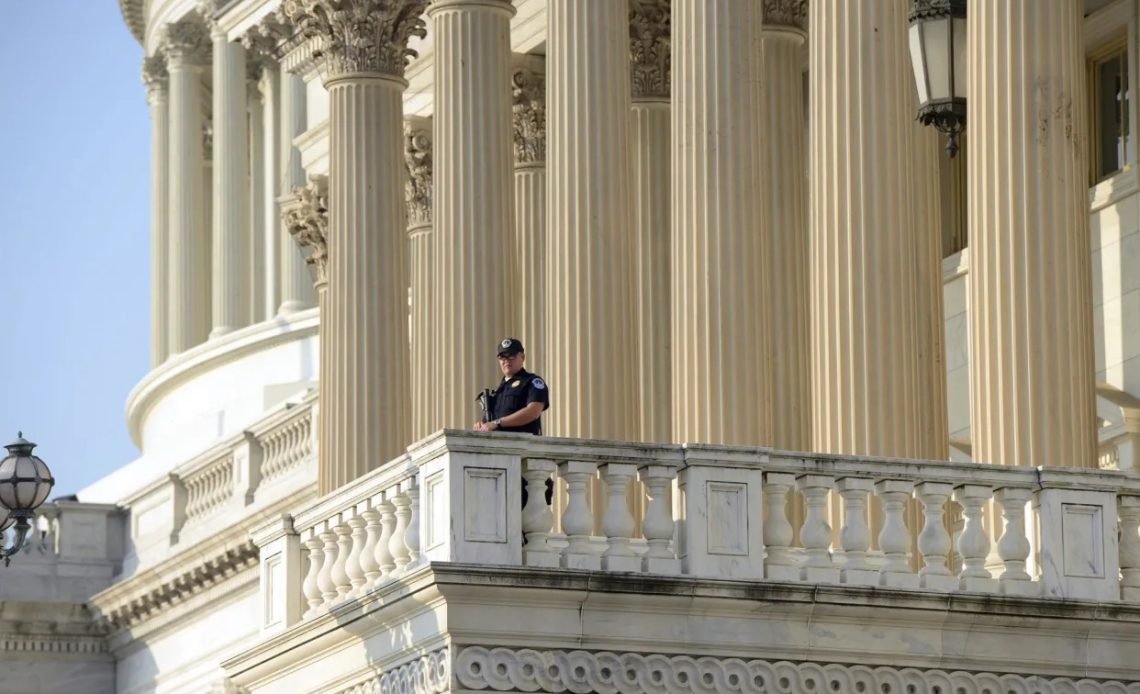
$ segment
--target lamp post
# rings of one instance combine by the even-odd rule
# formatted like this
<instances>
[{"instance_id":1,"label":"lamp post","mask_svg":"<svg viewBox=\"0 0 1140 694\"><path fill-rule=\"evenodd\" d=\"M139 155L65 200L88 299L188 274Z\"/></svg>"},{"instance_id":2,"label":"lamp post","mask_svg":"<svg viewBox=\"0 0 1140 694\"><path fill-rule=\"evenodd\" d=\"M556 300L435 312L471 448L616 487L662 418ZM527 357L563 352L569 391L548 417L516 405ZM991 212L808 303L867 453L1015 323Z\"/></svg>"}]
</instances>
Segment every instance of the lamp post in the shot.
<instances>
[{"instance_id":1,"label":"lamp post","mask_svg":"<svg viewBox=\"0 0 1140 694\"><path fill-rule=\"evenodd\" d=\"M957 136L964 130L966 123L967 61L967 27L966 18L967 0L915 0L909 19L909 45L918 94L919 109L916 117L925 125L932 125L947 137L947 153L953 158L958 150Z\"/></svg>"},{"instance_id":2,"label":"lamp post","mask_svg":"<svg viewBox=\"0 0 1140 694\"><path fill-rule=\"evenodd\" d=\"M54 484L54 480L48 467L42 459L32 453L36 445L24 439L21 431L15 441L5 446L9 454L0 461L0 513L4 514L0 524L0 533L15 525L15 538L10 547L0 547L0 555L3 559L6 567L10 561L10 557L18 551L26 539L35 511L47 498Z\"/></svg>"}]
</instances>

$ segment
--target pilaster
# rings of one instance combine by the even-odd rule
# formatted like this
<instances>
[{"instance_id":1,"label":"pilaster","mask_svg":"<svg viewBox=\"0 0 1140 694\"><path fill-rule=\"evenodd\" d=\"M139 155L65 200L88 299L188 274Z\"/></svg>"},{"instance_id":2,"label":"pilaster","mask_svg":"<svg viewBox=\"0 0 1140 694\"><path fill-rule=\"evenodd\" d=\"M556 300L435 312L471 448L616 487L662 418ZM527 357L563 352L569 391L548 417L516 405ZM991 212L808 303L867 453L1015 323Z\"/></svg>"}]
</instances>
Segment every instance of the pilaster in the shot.
<instances>
[{"instance_id":1,"label":"pilaster","mask_svg":"<svg viewBox=\"0 0 1140 694\"><path fill-rule=\"evenodd\" d=\"M552 0L548 3L547 72L548 141L546 290L547 352L542 361L557 398L549 412L549 434L631 440L639 436L639 400L637 384L637 337L635 315L635 237L631 226L629 22L628 0L593 2L578 0Z\"/></svg>"},{"instance_id":2,"label":"pilaster","mask_svg":"<svg viewBox=\"0 0 1140 694\"><path fill-rule=\"evenodd\" d=\"M407 207L410 280L410 366L412 378L417 385L411 389L411 438L418 441L439 427L439 414L435 393L427 386L431 381L434 366L433 355L437 352L432 330L434 316L433 291L434 270L432 214L433 182L432 123L430 118L406 117L404 127L406 182L405 199Z\"/></svg>"},{"instance_id":3,"label":"pilaster","mask_svg":"<svg viewBox=\"0 0 1140 694\"><path fill-rule=\"evenodd\" d=\"M639 433L642 441L667 442L673 440L672 422L671 299L670 185L671 181L669 75L670 5L669 0L630 0L631 81L632 93L631 134L633 158L633 226L636 234L637 322L640 350L638 357L638 392L641 407Z\"/></svg>"},{"instance_id":4,"label":"pilaster","mask_svg":"<svg viewBox=\"0 0 1140 694\"><path fill-rule=\"evenodd\" d=\"M1088 228L1086 95L1082 9L1080 3L1057 3L1016 0L1000 3L971 0L968 7L969 55L967 114L970 143L968 175L970 270L967 284L972 307L969 313L972 448L974 460L1010 465L1096 467L1091 267Z\"/></svg>"},{"instance_id":5,"label":"pilaster","mask_svg":"<svg viewBox=\"0 0 1140 694\"><path fill-rule=\"evenodd\" d=\"M168 232L169 160L169 78L165 53L161 49L153 55L145 57L142 66L142 77L145 84L151 119L151 311L151 367L156 367L166 360L169 352L168 283L169 243Z\"/></svg>"},{"instance_id":6,"label":"pilaster","mask_svg":"<svg viewBox=\"0 0 1140 694\"><path fill-rule=\"evenodd\" d=\"M527 347L527 370L545 374L544 365L547 361L545 300L546 224L546 85L544 58L533 55L514 55L511 74L514 145L514 215L520 287L518 292L520 313L519 327L515 332Z\"/></svg>"},{"instance_id":7,"label":"pilaster","mask_svg":"<svg viewBox=\"0 0 1140 694\"><path fill-rule=\"evenodd\" d=\"M760 34L762 23L761 4L731 0L676 0L672 6L673 42L672 146L673 384L673 440L729 444L767 444L771 442L772 420L771 306L766 275L770 247L760 201L764 190L760 125Z\"/></svg>"}]
</instances>

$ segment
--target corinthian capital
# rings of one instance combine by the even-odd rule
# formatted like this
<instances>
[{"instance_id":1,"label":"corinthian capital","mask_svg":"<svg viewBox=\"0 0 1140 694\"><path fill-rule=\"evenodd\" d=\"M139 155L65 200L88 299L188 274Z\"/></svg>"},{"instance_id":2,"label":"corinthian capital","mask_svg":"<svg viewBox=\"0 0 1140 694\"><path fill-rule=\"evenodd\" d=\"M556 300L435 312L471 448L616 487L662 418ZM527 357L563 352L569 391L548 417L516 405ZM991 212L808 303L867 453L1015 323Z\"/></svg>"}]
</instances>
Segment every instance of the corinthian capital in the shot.
<instances>
[{"instance_id":1,"label":"corinthian capital","mask_svg":"<svg viewBox=\"0 0 1140 694\"><path fill-rule=\"evenodd\" d=\"M426 24L421 16L429 0L284 0L282 6L286 14L306 37L318 38L323 41L329 76L336 76L351 73L371 73L402 77L409 60L418 54L407 47L411 36L426 37Z\"/></svg>"},{"instance_id":2,"label":"corinthian capital","mask_svg":"<svg viewBox=\"0 0 1140 694\"><path fill-rule=\"evenodd\" d=\"M241 43L249 53L250 58L257 56L262 59L276 61L280 59L282 45L292 37L295 32L294 27L285 15L282 9L278 8L262 19L259 23L248 30L241 38Z\"/></svg>"},{"instance_id":3,"label":"corinthian capital","mask_svg":"<svg viewBox=\"0 0 1140 694\"><path fill-rule=\"evenodd\" d=\"M670 92L670 0L630 0L631 80L633 97L668 97Z\"/></svg>"},{"instance_id":4,"label":"corinthian capital","mask_svg":"<svg viewBox=\"0 0 1140 694\"><path fill-rule=\"evenodd\" d=\"M513 130L515 162L518 164L544 162L546 145L545 80L544 66L542 58L530 55L515 56L512 68L511 82L513 105Z\"/></svg>"},{"instance_id":5,"label":"corinthian capital","mask_svg":"<svg viewBox=\"0 0 1140 694\"><path fill-rule=\"evenodd\" d=\"M166 92L168 81L167 60L165 55L161 50L152 55L143 57L142 66L142 79L146 88L148 102Z\"/></svg>"},{"instance_id":6,"label":"corinthian capital","mask_svg":"<svg viewBox=\"0 0 1140 694\"><path fill-rule=\"evenodd\" d=\"M204 23L198 17L190 17L166 25L161 42L170 63L202 65L209 62L211 45L209 34Z\"/></svg>"},{"instance_id":7,"label":"corinthian capital","mask_svg":"<svg viewBox=\"0 0 1140 694\"><path fill-rule=\"evenodd\" d=\"M408 178L405 188L409 227L432 222L432 124L429 118L408 117L405 121L404 133L405 137L405 162Z\"/></svg>"},{"instance_id":8,"label":"corinthian capital","mask_svg":"<svg viewBox=\"0 0 1140 694\"><path fill-rule=\"evenodd\" d=\"M311 176L308 184L294 188L292 192L281 200L282 217L286 229L303 250L307 252L306 262L316 267L316 286L327 284L327 270L328 192L326 176Z\"/></svg>"},{"instance_id":9,"label":"corinthian capital","mask_svg":"<svg viewBox=\"0 0 1140 694\"><path fill-rule=\"evenodd\" d=\"M806 32L808 0L763 0L763 26L775 26L792 28Z\"/></svg>"}]
</instances>

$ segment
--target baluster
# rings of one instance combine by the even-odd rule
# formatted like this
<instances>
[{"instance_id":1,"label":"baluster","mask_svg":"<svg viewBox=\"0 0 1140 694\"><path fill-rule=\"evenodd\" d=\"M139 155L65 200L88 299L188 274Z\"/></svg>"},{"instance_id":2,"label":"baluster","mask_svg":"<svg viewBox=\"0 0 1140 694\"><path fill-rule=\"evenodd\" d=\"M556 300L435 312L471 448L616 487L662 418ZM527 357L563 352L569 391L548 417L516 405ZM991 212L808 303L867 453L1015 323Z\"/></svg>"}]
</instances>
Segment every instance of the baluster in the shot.
<instances>
[{"instance_id":1,"label":"baluster","mask_svg":"<svg viewBox=\"0 0 1140 694\"><path fill-rule=\"evenodd\" d=\"M562 557L561 566L566 568L601 570L601 557L591 549L590 540L593 519L589 508L587 499L590 482L595 476L597 468L595 463L580 461L567 461L559 464L559 476L566 481L569 501L562 517L562 527L569 543Z\"/></svg>"},{"instance_id":2,"label":"baluster","mask_svg":"<svg viewBox=\"0 0 1140 694\"><path fill-rule=\"evenodd\" d=\"M792 551L793 528L787 517L787 504L788 492L795 484L794 474L767 472L764 476L764 490L765 518L763 532L766 549L765 576L773 580L798 580L800 575L797 560Z\"/></svg>"},{"instance_id":3,"label":"baluster","mask_svg":"<svg viewBox=\"0 0 1140 694\"><path fill-rule=\"evenodd\" d=\"M801 564L800 579L815 583L824 582L839 583L839 570L834 565L830 551L831 528L826 519L826 513L828 494L833 485L832 477L820 475L804 475L797 478L797 485L804 496L806 509L805 520L801 530L801 537L804 547L804 555Z\"/></svg>"},{"instance_id":4,"label":"baluster","mask_svg":"<svg viewBox=\"0 0 1140 694\"><path fill-rule=\"evenodd\" d=\"M912 572L908 560L908 551L910 547L910 538L904 515L907 500L911 497L914 486L913 482L900 480L884 480L875 483L875 489L883 504L884 514L884 523L879 535L879 545L885 560L880 570L880 585L892 587L911 588L919 587L919 576Z\"/></svg>"},{"instance_id":5,"label":"baluster","mask_svg":"<svg viewBox=\"0 0 1140 694\"><path fill-rule=\"evenodd\" d=\"M351 549L348 554L345 567L345 572L350 584L350 593L357 594L366 582L361 560L366 536L364 529L365 521L354 509L352 515L347 522L349 532L351 536Z\"/></svg>"},{"instance_id":6,"label":"baluster","mask_svg":"<svg viewBox=\"0 0 1140 694\"><path fill-rule=\"evenodd\" d=\"M372 500L366 500L364 511L362 511L361 516L365 524L365 532L366 538L360 554L360 564L366 585L373 585L379 580L381 573L379 565L375 555L377 547L376 546L381 534L380 515L373 507Z\"/></svg>"},{"instance_id":7,"label":"baluster","mask_svg":"<svg viewBox=\"0 0 1140 694\"><path fill-rule=\"evenodd\" d=\"M1128 601L1140 601L1140 496L1122 496L1118 500L1118 510L1120 521L1120 563L1122 576L1121 587L1121 599Z\"/></svg>"},{"instance_id":8,"label":"baluster","mask_svg":"<svg viewBox=\"0 0 1140 694\"><path fill-rule=\"evenodd\" d=\"M545 498L545 485L556 467L554 461L542 459L528 459L523 461L523 469L522 474L530 491L527 496L527 502L522 512L522 528L525 539L523 550L524 565L531 566L559 567L559 555L550 548L549 539L553 524L553 514Z\"/></svg>"},{"instance_id":9,"label":"baluster","mask_svg":"<svg viewBox=\"0 0 1140 694\"><path fill-rule=\"evenodd\" d=\"M1025 569L1030 550L1030 544L1026 536L1025 521L1025 506L1031 496L1031 490L1020 488L1002 488L995 491L995 500L1000 504L1003 521L1003 531L997 543L997 550L1005 569L999 578L1002 593L1029 596L1040 595L1040 585L1032 582L1031 578Z\"/></svg>"},{"instance_id":10,"label":"baluster","mask_svg":"<svg viewBox=\"0 0 1140 694\"><path fill-rule=\"evenodd\" d=\"M409 516L408 527L404 538L409 554L409 565L417 565L421 557L420 546L420 489L418 483L418 476L414 476L400 485L406 489L406 495L409 500Z\"/></svg>"},{"instance_id":11,"label":"baluster","mask_svg":"<svg viewBox=\"0 0 1140 694\"><path fill-rule=\"evenodd\" d=\"M337 538L336 561L332 568L331 578L339 596L345 596L351 591L351 585L346 568L351 542L350 534L352 530L342 516L338 515L334 519L335 524L334 529ZM347 511L343 513L347 515L351 511Z\"/></svg>"},{"instance_id":12,"label":"baluster","mask_svg":"<svg viewBox=\"0 0 1140 694\"><path fill-rule=\"evenodd\" d=\"M337 558L337 549L336 534L333 528L336 519L331 519L324 522L320 537L323 543L323 560L318 578L318 582L324 603L331 603L336 599L338 594L335 583L332 577L333 573L333 568Z\"/></svg>"},{"instance_id":13,"label":"baluster","mask_svg":"<svg viewBox=\"0 0 1140 694\"><path fill-rule=\"evenodd\" d=\"M643 533L647 541L648 550L643 559L642 570L651 573L677 575L681 573L681 561L675 557L669 545L674 536L675 526L669 501L668 494L675 472L672 467L661 465L649 465L641 468L639 472L648 497L648 503L642 525Z\"/></svg>"},{"instance_id":14,"label":"baluster","mask_svg":"<svg viewBox=\"0 0 1140 694\"><path fill-rule=\"evenodd\" d=\"M323 602L322 590L318 578L323 565L323 551L324 543L318 535L316 527L307 532L307 538L304 543L308 551L309 568L303 583L302 590L308 606L307 614L311 613L321 606Z\"/></svg>"},{"instance_id":15,"label":"baluster","mask_svg":"<svg viewBox=\"0 0 1140 694\"><path fill-rule=\"evenodd\" d=\"M396 568L394 558L391 552L390 545L396 524L395 507L391 502L389 491L384 491L381 495L378 506L380 513L380 521L382 530L375 549L375 558L381 573L381 578L387 578Z\"/></svg>"},{"instance_id":16,"label":"baluster","mask_svg":"<svg viewBox=\"0 0 1140 694\"><path fill-rule=\"evenodd\" d=\"M838 480L837 487L843 501L844 515L843 525L840 531L840 544L843 549L843 561L840 575L843 583L855 585L878 585L879 573L869 567L866 556L871 540L871 532L867 522L867 506L868 496L873 486L873 479L848 477Z\"/></svg>"},{"instance_id":17,"label":"baluster","mask_svg":"<svg viewBox=\"0 0 1140 694\"><path fill-rule=\"evenodd\" d=\"M626 499L627 490L636 473L636 467L630 464L620 463L607 463L600 466L601 475L606 486L607 506L602 522L602 528L607 536L607 548L603 554L602 561L603 568L608 571L639 571L642 564L641 560L632 549L630 539L635 527L635 522Z\"/></svg>"},{"instance_id":18,"label":"baluster","mask_svg":"<svg viewBox=\"0 0 1140 694\"><path fill-rule=\"evenodd\" d=\"M394 561L396 571L400 570L408 564L410 560L409 549L405 541L411 515L410 508L410 501L402 485L391 489L395 491L391 501L395 505L396 524L389 542L389 549Z\"/></svg>"},{"instance_id":19,"label":"baluster","mask_svg":"<svg viewBox=\"0 0 1140 694\"><path fill-rule=\"evenodd\" d=\"M946 563L951 547L951 541L944 522L944 505L953 492L953 486L949 484L927 482L917 485L915 492L923 507L924 524L917 540L918 549L923 558L924 565L919 571L921 587L946 592L958 589L958 578L951 575Z\"/></svg>"},{"instance_id":20,"label":"baluster","mask_svg":"<svg viewBox=\"0 0 1140 694\"><path fill-rule=\"evenodd\" d=\"M983 508L991 495L991 487L979 485L964 485L957 488L954 493L954 498L962 505L965 524L959 539L959 553L962 557L963 569L961 573L960 589L970 591L997 592L998 585L984 565L990 548L990 540L982 524Z\"/></svg>"}]
</instances>

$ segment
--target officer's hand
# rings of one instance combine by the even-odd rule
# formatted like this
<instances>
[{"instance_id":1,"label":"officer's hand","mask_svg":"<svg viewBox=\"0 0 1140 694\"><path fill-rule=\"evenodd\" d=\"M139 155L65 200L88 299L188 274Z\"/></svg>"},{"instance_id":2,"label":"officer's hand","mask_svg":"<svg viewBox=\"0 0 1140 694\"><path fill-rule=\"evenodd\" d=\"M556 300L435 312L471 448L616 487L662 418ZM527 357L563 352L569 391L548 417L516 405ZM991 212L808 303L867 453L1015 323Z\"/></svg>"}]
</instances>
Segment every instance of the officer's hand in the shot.
<instances>
[{"instance_id":1,"label":"officer's hand","mask_svg":"<svg viewBox=\"0 0 1140 694\"><path fill-rule=\"evenodd\" d=\"M481 421L474 424L474 429L478 431L490 431L491 429L489 424Z\"/></svg>"}]
</instances>

